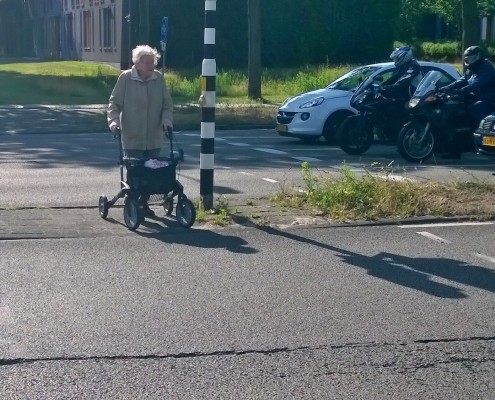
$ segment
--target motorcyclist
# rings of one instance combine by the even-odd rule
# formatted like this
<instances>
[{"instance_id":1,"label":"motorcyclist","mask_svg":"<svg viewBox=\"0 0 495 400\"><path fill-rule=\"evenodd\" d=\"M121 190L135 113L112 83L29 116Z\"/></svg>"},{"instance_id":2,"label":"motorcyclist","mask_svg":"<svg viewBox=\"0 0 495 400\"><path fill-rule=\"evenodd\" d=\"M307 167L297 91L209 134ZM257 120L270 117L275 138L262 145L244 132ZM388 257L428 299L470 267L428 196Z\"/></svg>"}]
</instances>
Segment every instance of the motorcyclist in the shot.
<instances>
[{"instance_id":1,"label":"motorcyclist","mask_svg":"<svg viewBox=\"0 0 495 400\"><path fill-rule=\"evenodd\" d=\"M478 46L469 46L464 53L464 62L466 69L463 76L453 83L442 88L444 92L453 89L459 89L462 94L466 95L471 102L467 107L467 112L471 122L473 131L475 130L483 118L495 110L495 67L484 55L483 50ZM453 151L444 157L446 158L460 158L461 149L453 142Z\"/></svg>"},{"instance_id":2,"label":"motorcyclist","mask_svg":"<svg viewBox=\"0 0 495 400\"><path fill-rule=\"evenodd\" d=\"M398 98L402 98L406 101L409 100L421 80L423 76L420 65L413 57L413 53L411 48L407 46L402 46L395 49L390 55L390 59L394 62L395 68L390 78L385 81L381 87L381 91L387 94Z\"/></svg>"},{"instance_id":3,"label":"motorcyclist","mask_svg":"<svg viewBox=\"0 0 495 400\"><path fill-rule=\"evenodd\" d=\"M471 46L466 49L464 53L464 61L466 70L463 76L453 83L443 88L444 92L450 89L460 88L461 93L466 95L473 94L473 102L469 105L467 110L473 123L473 128L477 127L482 119L493 111L495 111L495 67L484 55L483 50L478 46Z\"/></svg>"}]
</instances>

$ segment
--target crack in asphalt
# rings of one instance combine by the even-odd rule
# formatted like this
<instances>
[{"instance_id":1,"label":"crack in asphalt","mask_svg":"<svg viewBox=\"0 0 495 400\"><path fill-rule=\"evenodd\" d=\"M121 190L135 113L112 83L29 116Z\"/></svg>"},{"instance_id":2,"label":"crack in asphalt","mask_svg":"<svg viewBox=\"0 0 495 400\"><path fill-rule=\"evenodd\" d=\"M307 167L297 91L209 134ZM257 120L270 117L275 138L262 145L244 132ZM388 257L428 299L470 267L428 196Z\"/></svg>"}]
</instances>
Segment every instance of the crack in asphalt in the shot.
<instances>
[{"instance_id":1,"label":"crack in asphalt","mask_svg":"<svg viewBox=\"0 0 495 400\"><path fill-rule=\"evenodd\" d=\"M312 351L338 349L353 348L376 348L394 346L405 346L419 344L452 343L472 342L476 341L481 342L486 342L495 341L495 336L488 337L451 338L441 339L428 339L418 340L408 343L403 342L395 343L349 343L340 345L308 346L304 346L292 348L285 347L263 350L222 350L210 352L188 352L173 354L157 355L159 354L139 355L90 356L57 357L25 358L0 359L0 366L8 366L41 362L76 361L88 361L111 360L126 361L124 360L172 359L193 358L223 356L238 356L254 354L267 355L282 353L293 353L303 351ZM459 357L454 357L448 361L442 361L420 365L414 368L430 368L437 365L464 362L474 362L478 363L495 361L495 358L471 359Z\"/></svg>"}]
</instances>

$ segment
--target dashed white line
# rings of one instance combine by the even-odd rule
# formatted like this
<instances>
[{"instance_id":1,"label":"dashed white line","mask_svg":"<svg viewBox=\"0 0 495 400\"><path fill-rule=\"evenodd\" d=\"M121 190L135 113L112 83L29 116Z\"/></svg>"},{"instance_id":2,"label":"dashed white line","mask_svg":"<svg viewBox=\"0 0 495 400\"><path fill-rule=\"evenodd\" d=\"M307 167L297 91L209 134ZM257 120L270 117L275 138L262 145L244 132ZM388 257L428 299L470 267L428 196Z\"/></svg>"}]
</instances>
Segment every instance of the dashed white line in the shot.
<instances>
[{"instance_id":1,"label":"dashed white line","mask_svg":"<svg viewBox=\"0 0 495 400\"><path fill-rule=\"evenodd\" d=\"M421 232L416 232L419 234L430 239L434 240L438 242L447 244L451 243L449 240L445 239L425 231Z\"/></svg>"},{"instance_id":2,"label":"dashed white line","mask_svg":"<svg viewBox=\"0 0 495 400\"><path fill-rule=\"evenodd\" d=\"M241 172L237 172L240 174L249 176L253 176L254 174L242 171L239 171Z\"/></svg>"},{"instance_id":3,"label":"dashed white line","mask_svg":"<svg viewBox=\"0 0 495 400\"><path fill-rule=\"evenodd\" d=\"M255 150L272 154L282 155L286 155L289 153L282 151L273 149L265 148L254 148L254 150Z\"/></svg>"},{"instance_id":4,"label":"dashed white line","mask_svg":"<svg viewBox=\"0 0 495 400\"><path fill-rule=\"evenodd\" d=\"M271 183L276 183L279 181L275 180L268 178L262 178L263 180Z\"/></svg>"},{"instance_id":5,"label":"dashed white line","mask_svg":"<svg viewBox=\"0 0 495 400\"><path fill-rule=\"evenodd\" d=\"M250 145L245 143L229 142L227 142L227 144L239 147L249 147Z\"/></svg>"},{"instance_id":6,"label":"dashed white line","mask_svg":"<svg viewBox=\"0 0 495 400\"><path fill-rule=\"evenodd\" d=\"M412 228L431 227L438 227L459 226L467 226L488 225L492 225L495 223L491 222L454 222L450 223L435 223L427 224L405 225L400 225L397 227L404 229Z\"/></svg>"},{"instance_id":7,"label":"dashed white line","mask_svg":"<svg viewBox=\"0 0 495 400\"><path fill-rule=\"evenodd\" d=\"M308 162L321 162L322 160L317 158L309 157L290 157L299 161Z\"/></svg>"}]
</instances>

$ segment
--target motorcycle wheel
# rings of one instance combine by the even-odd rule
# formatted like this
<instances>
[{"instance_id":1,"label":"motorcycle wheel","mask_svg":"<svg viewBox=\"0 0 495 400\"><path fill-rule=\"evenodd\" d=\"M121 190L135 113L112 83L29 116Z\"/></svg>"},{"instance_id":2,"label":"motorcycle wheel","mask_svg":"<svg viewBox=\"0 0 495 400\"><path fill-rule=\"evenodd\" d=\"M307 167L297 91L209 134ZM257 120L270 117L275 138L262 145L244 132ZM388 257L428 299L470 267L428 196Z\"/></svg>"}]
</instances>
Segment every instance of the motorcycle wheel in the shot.
<instances>
[{"instance_id":1,"label":"motorcycle wheel","mask_svg":"<svg viewBox=\"0 0 495 400\"><path fill-rule=\"evenodd\" d=\"M408 161L417 163L428 160L433 154L435 143L435 138L431 129L425 130L425 126L409 122L400 131L397 141L398 150L402 157Z\"/></svg>"},{"instance_id":2,"label":"motorcycle wheel","mask_svg":"<svg viewBox=\"0 0 495 400\"><path fill-rule=\"evenodd\" d=\"M364 153L372 146L374 139L374 134L373 130L367 127L364 129L361 128L359 118L351 117L343 121L338 130L337 136L339 145L344 152L351 155L359 155Z\"/></svg>"}]
</instances>

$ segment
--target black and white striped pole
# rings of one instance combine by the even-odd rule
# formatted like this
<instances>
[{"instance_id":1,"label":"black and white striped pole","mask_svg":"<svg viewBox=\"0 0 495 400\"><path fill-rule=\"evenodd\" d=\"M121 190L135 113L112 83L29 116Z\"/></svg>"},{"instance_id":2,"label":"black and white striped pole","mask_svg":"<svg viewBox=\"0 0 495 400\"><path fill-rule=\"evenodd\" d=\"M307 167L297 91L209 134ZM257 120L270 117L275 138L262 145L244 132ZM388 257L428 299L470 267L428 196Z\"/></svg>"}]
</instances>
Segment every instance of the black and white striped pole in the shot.
<instances>
[{"instance_id":1,"label":"black and white striped pole","mask_svg":"<svg viewBox=\"0 0 495 400\"><path fill-rule=\"evenodd\" d=\"M215 49L215 26L216 0L205 0L204 53L204 59L202 65L201 90L201 96L199 102L201 106L201 142L200 165L200 195L203 208L207 210L213 209L213 189L214 167L215 116L216 98L216 65L214 47Z\"/></svg>"}]
</instances>

